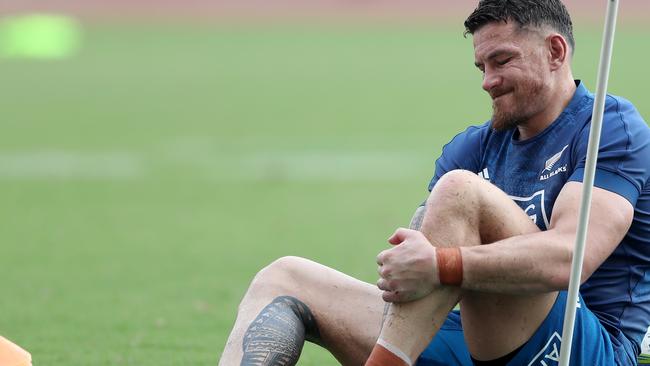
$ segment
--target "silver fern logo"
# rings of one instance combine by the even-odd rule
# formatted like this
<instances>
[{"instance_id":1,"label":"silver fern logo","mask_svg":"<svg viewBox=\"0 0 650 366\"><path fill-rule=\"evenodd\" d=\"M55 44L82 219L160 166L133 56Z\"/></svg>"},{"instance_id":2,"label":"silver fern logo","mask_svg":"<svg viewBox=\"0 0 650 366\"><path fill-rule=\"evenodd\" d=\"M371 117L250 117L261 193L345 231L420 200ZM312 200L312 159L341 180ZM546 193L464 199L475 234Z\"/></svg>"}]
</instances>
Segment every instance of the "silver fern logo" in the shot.
<instances>
[{"instance_id":1,"label":"silver fern logo","mask_svg":"<svg viewBox=\"0 0 650 366\"><path fill-rule=\"evenodd\" d=\"M563 153L568 147L568 145L566 145L561 151L555 154L545 162L545 167L544 171L550 171L552 170L554 165L559 161Z\"/></svg>"},{"instance_id":2,"label":"silver fern logo","mask_svg":"<svg viewBox=\"0 0 650 366\"><path fill-rule=\"evenodd\" d=\"M540 181L548 179L554 176L559 173L566 172L567 168L567 163L561 166L556 168L556 165L560 160L564 151L568 148L569 145L565 145L561 151L555 154L546 161L544 170L540 173Z\"/></svg>"}]
</instances>

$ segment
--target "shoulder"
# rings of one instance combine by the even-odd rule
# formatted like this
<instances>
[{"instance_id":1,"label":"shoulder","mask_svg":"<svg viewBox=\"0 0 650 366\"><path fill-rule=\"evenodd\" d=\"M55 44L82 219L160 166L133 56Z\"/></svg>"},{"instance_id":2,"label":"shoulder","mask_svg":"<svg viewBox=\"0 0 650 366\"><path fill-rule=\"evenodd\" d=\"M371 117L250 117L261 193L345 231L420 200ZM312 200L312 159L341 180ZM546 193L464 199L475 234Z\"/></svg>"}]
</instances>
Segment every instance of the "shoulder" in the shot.
<instances>
[{"instance_id":1,"label":"shoulder","mask_svg":"<svg viewBox=\"0 0 650 366\"><path fill-rule=\"evenodd\" d=\"M481 125L467 127L466 129L453 137L450 142L443 146L442 153L436 161L434 176L430 182L428 188L430 191L440 177L452 170L461 169L476 172L478 171L482 155L485 148L485 143L492 132L489 121Z\"/></svg>"},{"instance_id":2,"label":"shoulder","mask_svg":"<svg viewBox=\"0 0 650 366\"><path fill-rule=\"evenodd\" d=\"M634 105L628 100L622 97L613 95L607 95L604 112L601 136L601 149L603 143L616 141L627 146L634 145L650 145L650 128L647 124ZM592 120L593 98L589 98L589 104L580 110L582 117L582 125L580 129L580 140L587 140Z\"/></svg>"},{"instance_id":3,"label":"shoulder","mask_svg":"<svg viewBox=\"0 0 650 366\"><path fill-rule=\"evenodd\" d=\"M609 95L607 97L605 108L605 120L613 122L611 127L620 128L628 132L636 132L644 134L650 133L650 129L647 125L645 121L631 101L619 96Z\"/></svg>"},{"instance_id":4,"label":"shoulder","mask_svg":"<svg viewBox=\"0 0 650 366\"><path fill-rule=\"evenodd\" d=\"M485 149L488 140L494 132L491 127L491 122L488 121L480 125L472 125L468 127L463 131L454 136L448 143L443 146L442 153L436 163L445 169L442 170L459 169L473 170L478 168L478 164Z\"/></svg>"},{"instance_id":5,"label":"shoulder","mask_svg":"<svg viewBox=\"0 0 650 366\"><path fill-rule=\"evenodd\" d=\"M630 151L634 151L643 148L650 147L650 129L647 124L634 105L628 100L622 97L613 95L608 95L606 100L601 137L601 148L611 144L616 144L621 149Z\"/></svg>"},{"instance_id":6,"label":"shoulder","mask_svg":"<svg viewBox=\"0 0 650 366\"><path fill-rule=\"evenodd\" d=\"M476 148L476 145L481 143L487 139L492 132L491 125L491 121L487 121L480 125L471 125L461 132L455 135L443 148L443 152L449 148L456 148L469 147Z\"/></svg>"},{"instance_id":7,"label":"shoulder","mask_svg":"<svg viewBox=\"0 0 650 366\"><path fill-rule=\"evenodd\" d=\"M595 186L617 193L625 197L634 205L638 197L643 191L650 177L650 129L637 110L631 102L621 97L608 95L605 106L596 167ZM587 149L592 118L590 113L589 117L584 120L574 151L575 165L576 169L569 180L581 181L586 163Z\"/></svg>"}]
</instances>

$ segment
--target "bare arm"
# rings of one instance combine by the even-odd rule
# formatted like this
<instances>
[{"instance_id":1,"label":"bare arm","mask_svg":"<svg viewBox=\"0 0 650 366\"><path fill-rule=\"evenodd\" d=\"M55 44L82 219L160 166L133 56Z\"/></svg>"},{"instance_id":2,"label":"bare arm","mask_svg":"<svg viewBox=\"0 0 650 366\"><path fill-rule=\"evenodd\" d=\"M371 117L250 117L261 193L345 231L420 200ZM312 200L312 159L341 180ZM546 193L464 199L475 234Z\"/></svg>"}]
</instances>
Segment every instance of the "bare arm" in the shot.
<instances>
[{"instance_id":1,"label":"bare arm","mask_svg":"<svg viewBox=\"0 0 650 366\"><path fill-rule=\"evenodd\" d=\"M582 183L568 182L562 190L556 201L549 230L541 232L513 237L487 245L462 248L464 275L463 288L480 291L495 292L510 292L514 293L548 291L566 289L568 285L580 204ZM632 222L633 214L633 207L627 200L617 194L594 187L581 282L586 281L614 250L623 238Z\"/></svg>"}]
</instances>

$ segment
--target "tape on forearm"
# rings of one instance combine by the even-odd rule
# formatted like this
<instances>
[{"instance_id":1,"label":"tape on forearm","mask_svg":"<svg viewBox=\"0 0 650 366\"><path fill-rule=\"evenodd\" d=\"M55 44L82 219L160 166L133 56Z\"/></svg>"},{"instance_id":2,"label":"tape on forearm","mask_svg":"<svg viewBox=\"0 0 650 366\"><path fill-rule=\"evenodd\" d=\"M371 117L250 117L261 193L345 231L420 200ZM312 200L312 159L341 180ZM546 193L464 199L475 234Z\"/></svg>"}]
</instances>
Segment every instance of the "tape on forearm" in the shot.
<instances>
[{"instance_id":1,"label":"tape on forearm","mask_svg":"<svg viewBox=\"0 0 650 366\"><path fill-rule=\"evenodd\" d=\"M439 280L442 285L460 286L462 284L463 276L462 254L459 247L449 248L436 247L436 256L439 273Z\"/></svg>"}]
</instances>

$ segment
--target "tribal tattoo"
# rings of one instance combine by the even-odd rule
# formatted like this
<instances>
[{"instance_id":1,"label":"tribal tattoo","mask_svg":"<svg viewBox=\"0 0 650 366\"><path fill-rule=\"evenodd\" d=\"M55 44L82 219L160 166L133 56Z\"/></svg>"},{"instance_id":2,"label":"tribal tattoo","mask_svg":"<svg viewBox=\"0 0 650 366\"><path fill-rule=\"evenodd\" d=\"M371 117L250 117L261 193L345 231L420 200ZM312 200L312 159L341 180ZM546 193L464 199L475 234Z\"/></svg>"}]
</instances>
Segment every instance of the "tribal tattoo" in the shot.
<instances>
[{"instance_id":1,"label":"tribal tattoo","mask_svg":"<svg viewBox=\"0 0 650 366\"><path fill-rule=\"evenodd\" d=\"M244 335L243 342L243 357L240 366L292 366L296 364L301 353L305 339L315 343L320 343L320 335L316 321L308 306L296 298L289 296L282 296L276 298L260 312L251 324Z\"/></svg>"},{"instance_id":2,"label":"tribal tattoo","mask_svg":"<svg viewBox=\"0 0 650 366\"><path fill-rule=\"evenodd\" d=\"M426 213L426 206L421 206L416 209L416 210L412 218L410 223L409 228L413 230L420 230L424 217Z\"/></svg>"}]
</instances>

